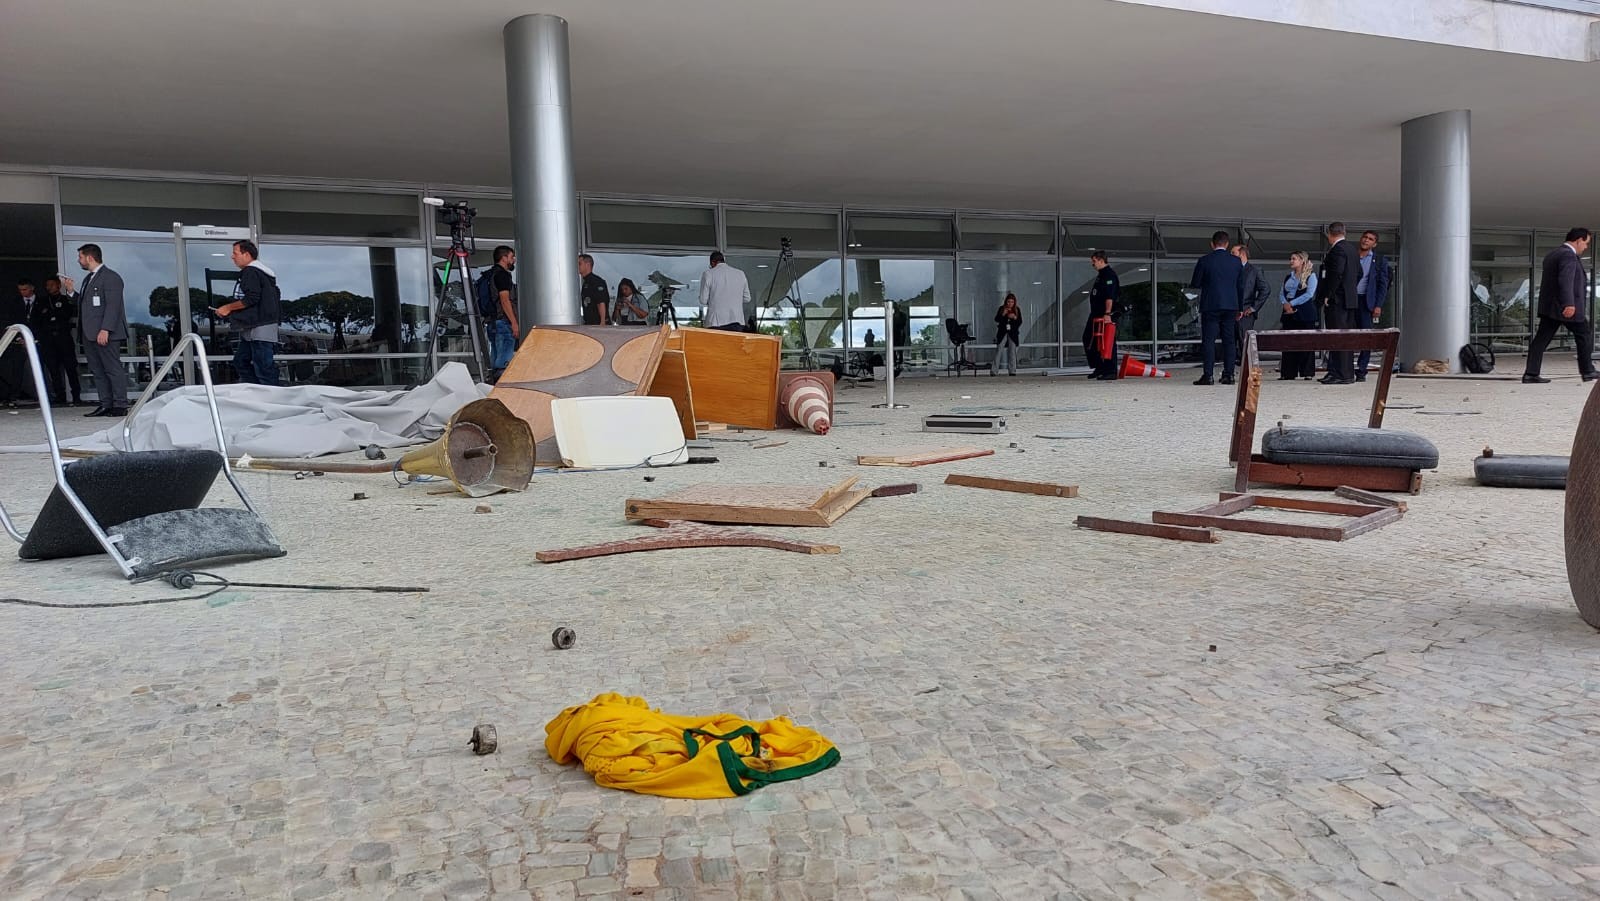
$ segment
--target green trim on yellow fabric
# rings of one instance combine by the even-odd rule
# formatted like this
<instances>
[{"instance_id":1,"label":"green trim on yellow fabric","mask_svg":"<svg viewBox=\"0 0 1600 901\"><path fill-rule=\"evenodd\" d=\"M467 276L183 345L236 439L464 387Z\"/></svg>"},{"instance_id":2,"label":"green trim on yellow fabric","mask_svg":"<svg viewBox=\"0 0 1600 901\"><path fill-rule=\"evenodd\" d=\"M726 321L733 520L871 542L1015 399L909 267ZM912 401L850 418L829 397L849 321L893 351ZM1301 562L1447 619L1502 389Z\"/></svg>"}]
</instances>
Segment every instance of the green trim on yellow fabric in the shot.
<instances>
[{"instance_id":1,"label":"green trim on yellow fabric","mask_svg":"<svg viewBox=\"0 0 1600 901\"><path fill-rule=\"evenodd\" d=\"M831 748L813 761L773 771L760 771L749 768L727 742L718 745L719 759L730 789L738 796L743 796L767 785L802 778L830 768L839 762L841 756L836 748Z\"/></svg>"}]
</instances>

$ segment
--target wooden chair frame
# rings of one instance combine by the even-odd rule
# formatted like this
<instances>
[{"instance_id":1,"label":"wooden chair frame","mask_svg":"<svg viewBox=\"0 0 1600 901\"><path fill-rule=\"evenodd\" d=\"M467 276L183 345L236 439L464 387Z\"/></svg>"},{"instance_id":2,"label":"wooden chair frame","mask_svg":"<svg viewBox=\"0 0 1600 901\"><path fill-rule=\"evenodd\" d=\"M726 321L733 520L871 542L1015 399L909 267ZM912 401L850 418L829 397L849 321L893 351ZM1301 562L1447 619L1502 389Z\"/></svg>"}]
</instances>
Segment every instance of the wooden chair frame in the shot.
<instances>
[{"instance_id":1,"label":"wooden chair frame","mask_svg":"<svg viewBox=\"0 0 1600 901\"><path fill-rule=\"evenodd\" d=\"M1236 464L1235 491L1244 493L1252 482L1321 489L1347 486L1374 491L1419 493L1421 481L1420 471L1401 467L1367 467L1332 464L1274 464L1253 451L1262 378L1259 356L1260 350L1354 352L1367 350L1380 352L1382 360L1369 415L1368 428L1381 428L1398 347L1399 329L1375 330L1310 330L1252 331L1247 335L1229 448L1229 462Z\"/></svg>"},{"instance_id":2,"label":"wooden chair frame","mask_svg":"<svg viewBox=\"0 0 1600 901\"><path fill-rule=\"evenodd\" d=\"M1344 541L1402 519L1405 510L1397 506L1379 506L1231 492L1224 492L1217 503L1186 512L1154 511L1151 519L1157 524L1217 529L1266 535ZM1251 519L1236 515L1253 508L1281 509L1351 517L1347 523L1339 526L1324 526Z\"/></svg>"}]
</instances>

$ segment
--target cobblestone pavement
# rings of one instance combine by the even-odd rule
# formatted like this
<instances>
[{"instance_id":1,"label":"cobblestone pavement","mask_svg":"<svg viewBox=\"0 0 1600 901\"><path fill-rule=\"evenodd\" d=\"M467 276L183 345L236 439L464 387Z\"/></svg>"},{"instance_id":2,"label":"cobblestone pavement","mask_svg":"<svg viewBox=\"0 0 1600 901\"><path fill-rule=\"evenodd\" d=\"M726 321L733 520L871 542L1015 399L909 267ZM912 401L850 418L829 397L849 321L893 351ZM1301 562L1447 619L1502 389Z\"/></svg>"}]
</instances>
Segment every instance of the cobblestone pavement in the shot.
<instances>
[{"instance_id":1,"label":"cobblestone pavement","mask_svg":"<svg viewBox=\"0 0 1600 901\"><path fill-rule=\"evenodd\" d=\"M1232 483L1225 452L1233 392L1188 381L948 378L901 383L908 411L873 410L874 389L842 391L836 432L764 450L722 440L719 466L547 476L479 516L470 501L375 477L243 475L291 555L227 568L236 579L432 585L430 595L362 595L235 589L207 601L90 612L0 606L0 896L552 898L1568 898L1600 891L1600 636L1579 620L1564 578L1561 492L1474 488L1470 462L1486 443L1503 453L1566 453L1587 391L1568 367L1556 383L1399 379L1387 425L1432 437L1442 456L1402 522L1342 544L1231 534L1209 546L1076 530L1079 513L1129 518L1211 502ZM607 790L543 753L544 722L604 690L640 695L670 712L789 716L830 736L844 756L834 770L735 800L676 801ZM869 485L918 479L922 494L867 501L826 532L791 530L843 545L842 555L812 557L766 550L682 550L540 566L533 551L630 536L622 501L710 479L825 484L853 474ZM0 593L70 603L156 597L172 590L124 584L104 559L29 564L0 559ZM1261 422L1363 423L1367 390L1267 382ZM913 470L855 467L854 454L953 444L996 447L993 457ZM1012 411L1003 436L923 435L920 416L963 407ZM31 516L49 485L42 456L0 457L4 501ZM949 471L1081 484L1074 500L941 486ZM35 442L37 415L0 416L0 444ZM474 723L498 725L500 752L480 759L466 749ZM577 630L576 648L553 651L548 636L557 624ZM1065 431L1096 439L1039 439Z\"/></svg>"}]
</instances>

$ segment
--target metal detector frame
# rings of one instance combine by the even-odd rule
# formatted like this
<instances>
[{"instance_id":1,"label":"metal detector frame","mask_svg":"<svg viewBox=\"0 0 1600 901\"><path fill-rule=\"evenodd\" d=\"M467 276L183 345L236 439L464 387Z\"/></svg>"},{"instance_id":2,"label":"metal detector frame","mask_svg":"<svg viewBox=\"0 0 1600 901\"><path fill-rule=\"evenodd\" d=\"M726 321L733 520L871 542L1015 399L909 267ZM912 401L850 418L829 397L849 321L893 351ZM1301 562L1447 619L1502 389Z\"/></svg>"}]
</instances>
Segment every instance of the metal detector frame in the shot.
<instances>
[{"instance_id":1,"label":"metal detector frame","mask_svg":"<svg viewBox=\"0 0 1600 901\"><path fill-rule=\"evenodd\" d=\"M142 562L137 558L126 558L117 546L122 539L120 535L107 534L66 480L64 464L48 397L48 391L32 333L24 324L9 326L0 337L0 357L14 340L21 338L28 359L54 470L56 487L78 515L90 532L127 578L135 578L135 566ZM191 347L196 355L220 455L223 459L222 471L247 510L253 514L260 515L235 476L230 465L222 425L203 341L198 333L190 332L179 340L122 421L123 440L128 451L132 451L131 423L137 414L156 393L159 386L187 348ZM26 540L27 533L19 531L0 503L0 525L19 544Z\"/></svg>"}]
</instances>

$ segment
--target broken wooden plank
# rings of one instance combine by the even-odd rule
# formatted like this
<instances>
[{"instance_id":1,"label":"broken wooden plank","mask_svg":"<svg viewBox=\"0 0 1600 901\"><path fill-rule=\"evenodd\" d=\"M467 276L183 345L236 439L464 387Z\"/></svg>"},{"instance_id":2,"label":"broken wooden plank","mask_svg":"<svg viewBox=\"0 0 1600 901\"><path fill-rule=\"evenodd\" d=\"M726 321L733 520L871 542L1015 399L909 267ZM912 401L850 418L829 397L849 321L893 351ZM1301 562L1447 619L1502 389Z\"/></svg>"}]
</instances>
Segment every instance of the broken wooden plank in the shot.
<instances>
[{"instance_id":1,"label":"broken wooden plank","mask_svg":"<svg viewBox=\"0 0 1600 901\"><path fill-rule=\"evenodd\" d=\"M898 496L918 493L920 489L920 483L901 483L885 485L872 489L871 497L876 498Z\"/></svg>"},{"instance_id":2,"label":"broken wooden plank","mask_svg":"<svg viewBox=\"0 0 1600 901\"><path fill-rule=\"evenodd\" d=\"M1354 517L1364 516L1382 508L1369 505L1336 502L1249 493L1243 495L1232 492L1221 492L1222 503L1196 509L1188 512L1218 515L1226 515L1253 507L1260 507ZM1241 498L1249 498L1251 502L1247 506L1225 509L1223 505Z\"/></svg>"},{"instance_id":3,"label":"broken wooden plank","mask_svg":"<svg viewBox=\"0 0 1600 901\"><path fill-rule=\"evenodd\" d=\"M944 484L1012 492L1067 498L1078 498L1079 489L1078 485L1070 485L1007 479L958 474L948 474Z\"/></svg>"},{"instance_id":4,"label":"broken wooden plank","mask_svg":"<svg viewBox=\"0 0 1600 901\"><path fill-rule=\"evenodd\" d=\"M1154 511L1151 520L1160 524L1208 528L1281 537L1295 537L1337 541L1345 539L1344 527L1318 526L1295 523L1274 522L1219 515L1162 511Z\"/></svg>"},{"instance_id":5,"label":"broken wooden plank","mask_svg":"<svg viewBox=\"0 0 1600 901\"><path fill-rule=\"evenodd\" d=\"M826 527L869 496L870 489L850 490L857 479L852 477L825 489L812 486L697 484L658 499L630 498L625 503L625 515L629 520L658 519L741 524L816 527Z\"/></svg>"},{"instance_id":6,"label":"broken wooden plank","mask_svg":"<svg viewBox=\"0 0 1600 901\"><path fill-rule=\"evenodd\" d=\"M751 444L751 449L766 449L778 447L785 445L789 442L785 440L781 441L768 441L760 443Z\"/></svg>"},{"instance_id":7,"label":"broken wooden plank","mask_svg":"<svg viewBox=\"0 0 1600 901\"><path fill-rule=\"evenodd\" d=\"M704 547L761 547L813 555L840 553L840 546L775 537L749 531L682 521L668 521L664 523L651 522L658 530L639 537L585 546L539 551L535 556L540 563L552 563L629 553L657 550Z\"/></svg>"},{"instance_id":8,"label":"broken wooden plank","mask_svg":"<svg viewBox=\"0 0 1600 901\"><path fill-rule=\"evenodd\" d=\"M970 447L959 447L920 452L905 452L896 454L862 455L857 457L857 465L880 466L897 466L914 467L991 455L995 452L991 449L982 449Z\"/></svg>"},{"instance_id":9,"label":"broken wooden plank","mask_svg":"<svg viewBox=\"0 0 1600 901\"><path fill-rule=\"evenodd\" d=\"M1078 516L1075 522L1078 527L1092 530L1144 536L1203 543L1218 543L1220 538L1215 530L1207 528L1189 528L1178 526L1119 520L1088 516Z\"/></svg>"},{"instance_id":10,"label":"broken wooden plank","mask_svg":"<svg viewBox=\"0 0 1600 901\"><path fill-rule=\"evenodd\" d=\"M1407 510L1407 504L1404 500L1393 499L1377 493L1349 486L1340 486L1334 489L1335 495L1361 503L1376 506L1384 506L1395 507L1403 511Z\"/></svg>"}]
</instances>

